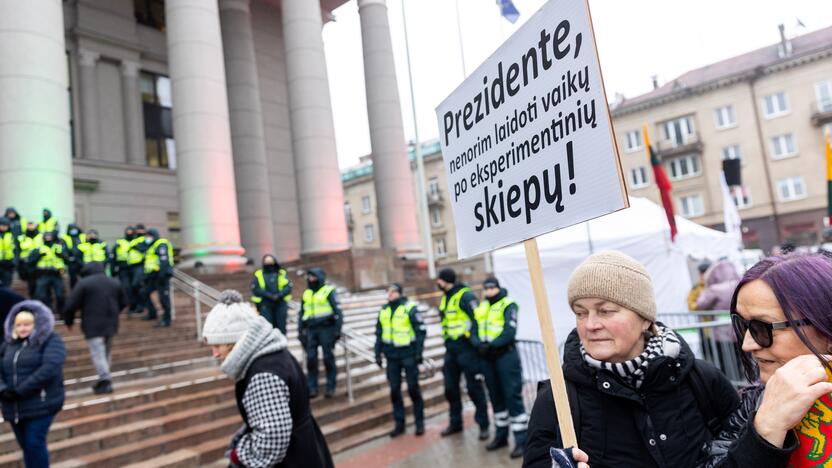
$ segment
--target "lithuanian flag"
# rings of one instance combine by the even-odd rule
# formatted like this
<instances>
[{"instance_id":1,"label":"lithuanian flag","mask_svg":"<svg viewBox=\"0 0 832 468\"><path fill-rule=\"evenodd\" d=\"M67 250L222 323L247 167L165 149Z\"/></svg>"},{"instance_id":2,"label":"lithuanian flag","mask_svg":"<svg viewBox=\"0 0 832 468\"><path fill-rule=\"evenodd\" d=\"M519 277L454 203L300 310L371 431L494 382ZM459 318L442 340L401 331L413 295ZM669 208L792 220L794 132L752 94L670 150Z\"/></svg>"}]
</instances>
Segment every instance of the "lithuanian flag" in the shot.
<instances>
[{"instance_id":1,"label":"lithuanian flag","mask_svg":"<svg viewBox=\"0 0 832 468\"><path fill-rule=\"evenodd\" d=\"M662 202L670 229L671 241L674 241L677 234L677 228L675 223L673 202L670 194L672 187L671 183L657 155L651 146L648 131L648 126L645 122L643 125L643 139L648 158L652 167L654 178L659 189Z\"/></svg>"}]
</instances>

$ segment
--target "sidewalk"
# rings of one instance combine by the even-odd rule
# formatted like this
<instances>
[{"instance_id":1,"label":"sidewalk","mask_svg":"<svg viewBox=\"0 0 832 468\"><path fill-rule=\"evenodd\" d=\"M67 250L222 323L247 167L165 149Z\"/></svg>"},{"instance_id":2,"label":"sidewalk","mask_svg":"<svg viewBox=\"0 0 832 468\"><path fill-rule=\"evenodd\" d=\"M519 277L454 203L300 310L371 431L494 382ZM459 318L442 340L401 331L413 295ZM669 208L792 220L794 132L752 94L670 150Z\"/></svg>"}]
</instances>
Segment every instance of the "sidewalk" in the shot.
<instances>
[{"instance_id":1,"label":"sidewalk","mask_svg":"<svg viewBox=\"0 0 832 468\"><path fill-rule=\"evenodd\" d=\"M335 457L336 468L380 468L384 467L407 468L436 468L454 466L466 466L480 468L503 467L521 467L522 459L509 459L511 447L488 453L484 447L488 442L477 440L478 429L472 418L472 410L465 413L465 432L442 439L440 433L447 424L447 416L436 417L426 421L426 434L417 438L413 433L412 418L406 434L395 439L384 437L344 452ZM492 423L492 437L494 428ZM513 440L509 443L513 446Z\"/></svg>"}]
</instances>

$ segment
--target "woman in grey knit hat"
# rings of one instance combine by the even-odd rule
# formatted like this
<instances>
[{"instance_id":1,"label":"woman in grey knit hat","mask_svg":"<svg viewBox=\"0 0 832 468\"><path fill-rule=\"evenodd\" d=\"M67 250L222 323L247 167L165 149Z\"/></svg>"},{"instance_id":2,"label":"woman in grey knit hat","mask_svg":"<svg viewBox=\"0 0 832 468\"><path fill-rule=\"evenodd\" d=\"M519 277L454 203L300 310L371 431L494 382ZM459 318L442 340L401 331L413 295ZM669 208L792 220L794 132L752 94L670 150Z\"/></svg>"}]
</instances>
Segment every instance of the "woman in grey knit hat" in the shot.
<instances>
[{"instance_id":1,"label":"woman in grey knit hat","mask_svg":"<svg viewBox=\"0 0 832 468\"><path fill-rule=\"evenodd\" d=\"M579 449L572 451L573 459L565 457L556 419L551 386L548 381L541 383L530 419L524 457L524 467L538 467L563 466L585 466L587 461L591 467L694 467L706 454L703 447L721 428L724 421L738 405L738 396L729 381L713 366L696 358L682 338L656 321L656 304L651 280L645 268L635 259L617 251L605 251L590 256L573 272L568 285L568 301L577 324L565 343L563 371Z\"/></svg>"},{"instance_id":2,"label":"woman in grey knit hat","mask_svg":"<svg viewBox=\"0 0 832 468\"><path fill-rule=\"evenodd\" d=\"M287 348L287 339L280 330L276 329L234 290L226 290L221 293L217 304L207 316L203 330L203 337L212 350L212 355L220 363L220 369L235 381L235 396L244 424L232 437L227 454L232 466L259 467L311 467L331 468L333 464L325 439L311 413L306 380L299 365Z\"/></svg>"}]
</instances>

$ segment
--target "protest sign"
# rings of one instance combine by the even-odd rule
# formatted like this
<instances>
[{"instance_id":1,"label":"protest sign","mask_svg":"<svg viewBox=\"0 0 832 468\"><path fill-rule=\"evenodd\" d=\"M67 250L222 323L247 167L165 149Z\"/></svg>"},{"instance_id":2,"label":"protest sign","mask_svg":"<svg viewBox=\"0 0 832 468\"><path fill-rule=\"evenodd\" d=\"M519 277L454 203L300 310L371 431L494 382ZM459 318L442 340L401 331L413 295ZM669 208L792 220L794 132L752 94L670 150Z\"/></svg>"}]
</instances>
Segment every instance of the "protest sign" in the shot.
<instances>
[{"instance_id":1,"label":"protest sign","mask_svg":"<svg viewBox=\"0 0 832 468\"><path fill-rule=\"evenodd\" d=\"M440 141L457 232L459 257L463 258L524 240L526 253L562 440L565 447L577 445L544 283L536 236L625 208L628 202L601 74L587 0L550 0L436 108Z\"/></svg>"}]
</instances>

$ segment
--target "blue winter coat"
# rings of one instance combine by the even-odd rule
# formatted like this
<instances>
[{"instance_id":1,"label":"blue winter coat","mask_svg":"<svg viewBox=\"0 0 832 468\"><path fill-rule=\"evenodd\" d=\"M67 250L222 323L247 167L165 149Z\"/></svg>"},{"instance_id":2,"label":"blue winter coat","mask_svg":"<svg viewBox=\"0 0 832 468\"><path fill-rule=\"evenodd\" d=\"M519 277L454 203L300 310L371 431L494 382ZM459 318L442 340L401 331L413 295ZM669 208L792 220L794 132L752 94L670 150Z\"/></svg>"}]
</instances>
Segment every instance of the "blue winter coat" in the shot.
<instances>
[{"instance_id":1,"label":"blue winter coat","mask_svg":"<svg viewBox=\"0 0 832 468\"><path fill-rule=\"evenodd\" d=\"M63 340L54 330L54 318L51 310L39 301L28 300L15 305L9 313L4 323L5 339L0 348L0 390L13 389L21 396L17 401L2 401L2 413L5 420L10 421L33 419L57 413L63 406L65 394L63 383L63 368L66 356L66 350ZM33 333L25 339L13 338L13 327L15 316L22 311L29 311L36 317Z\"/></svg>"}]
</instances>

